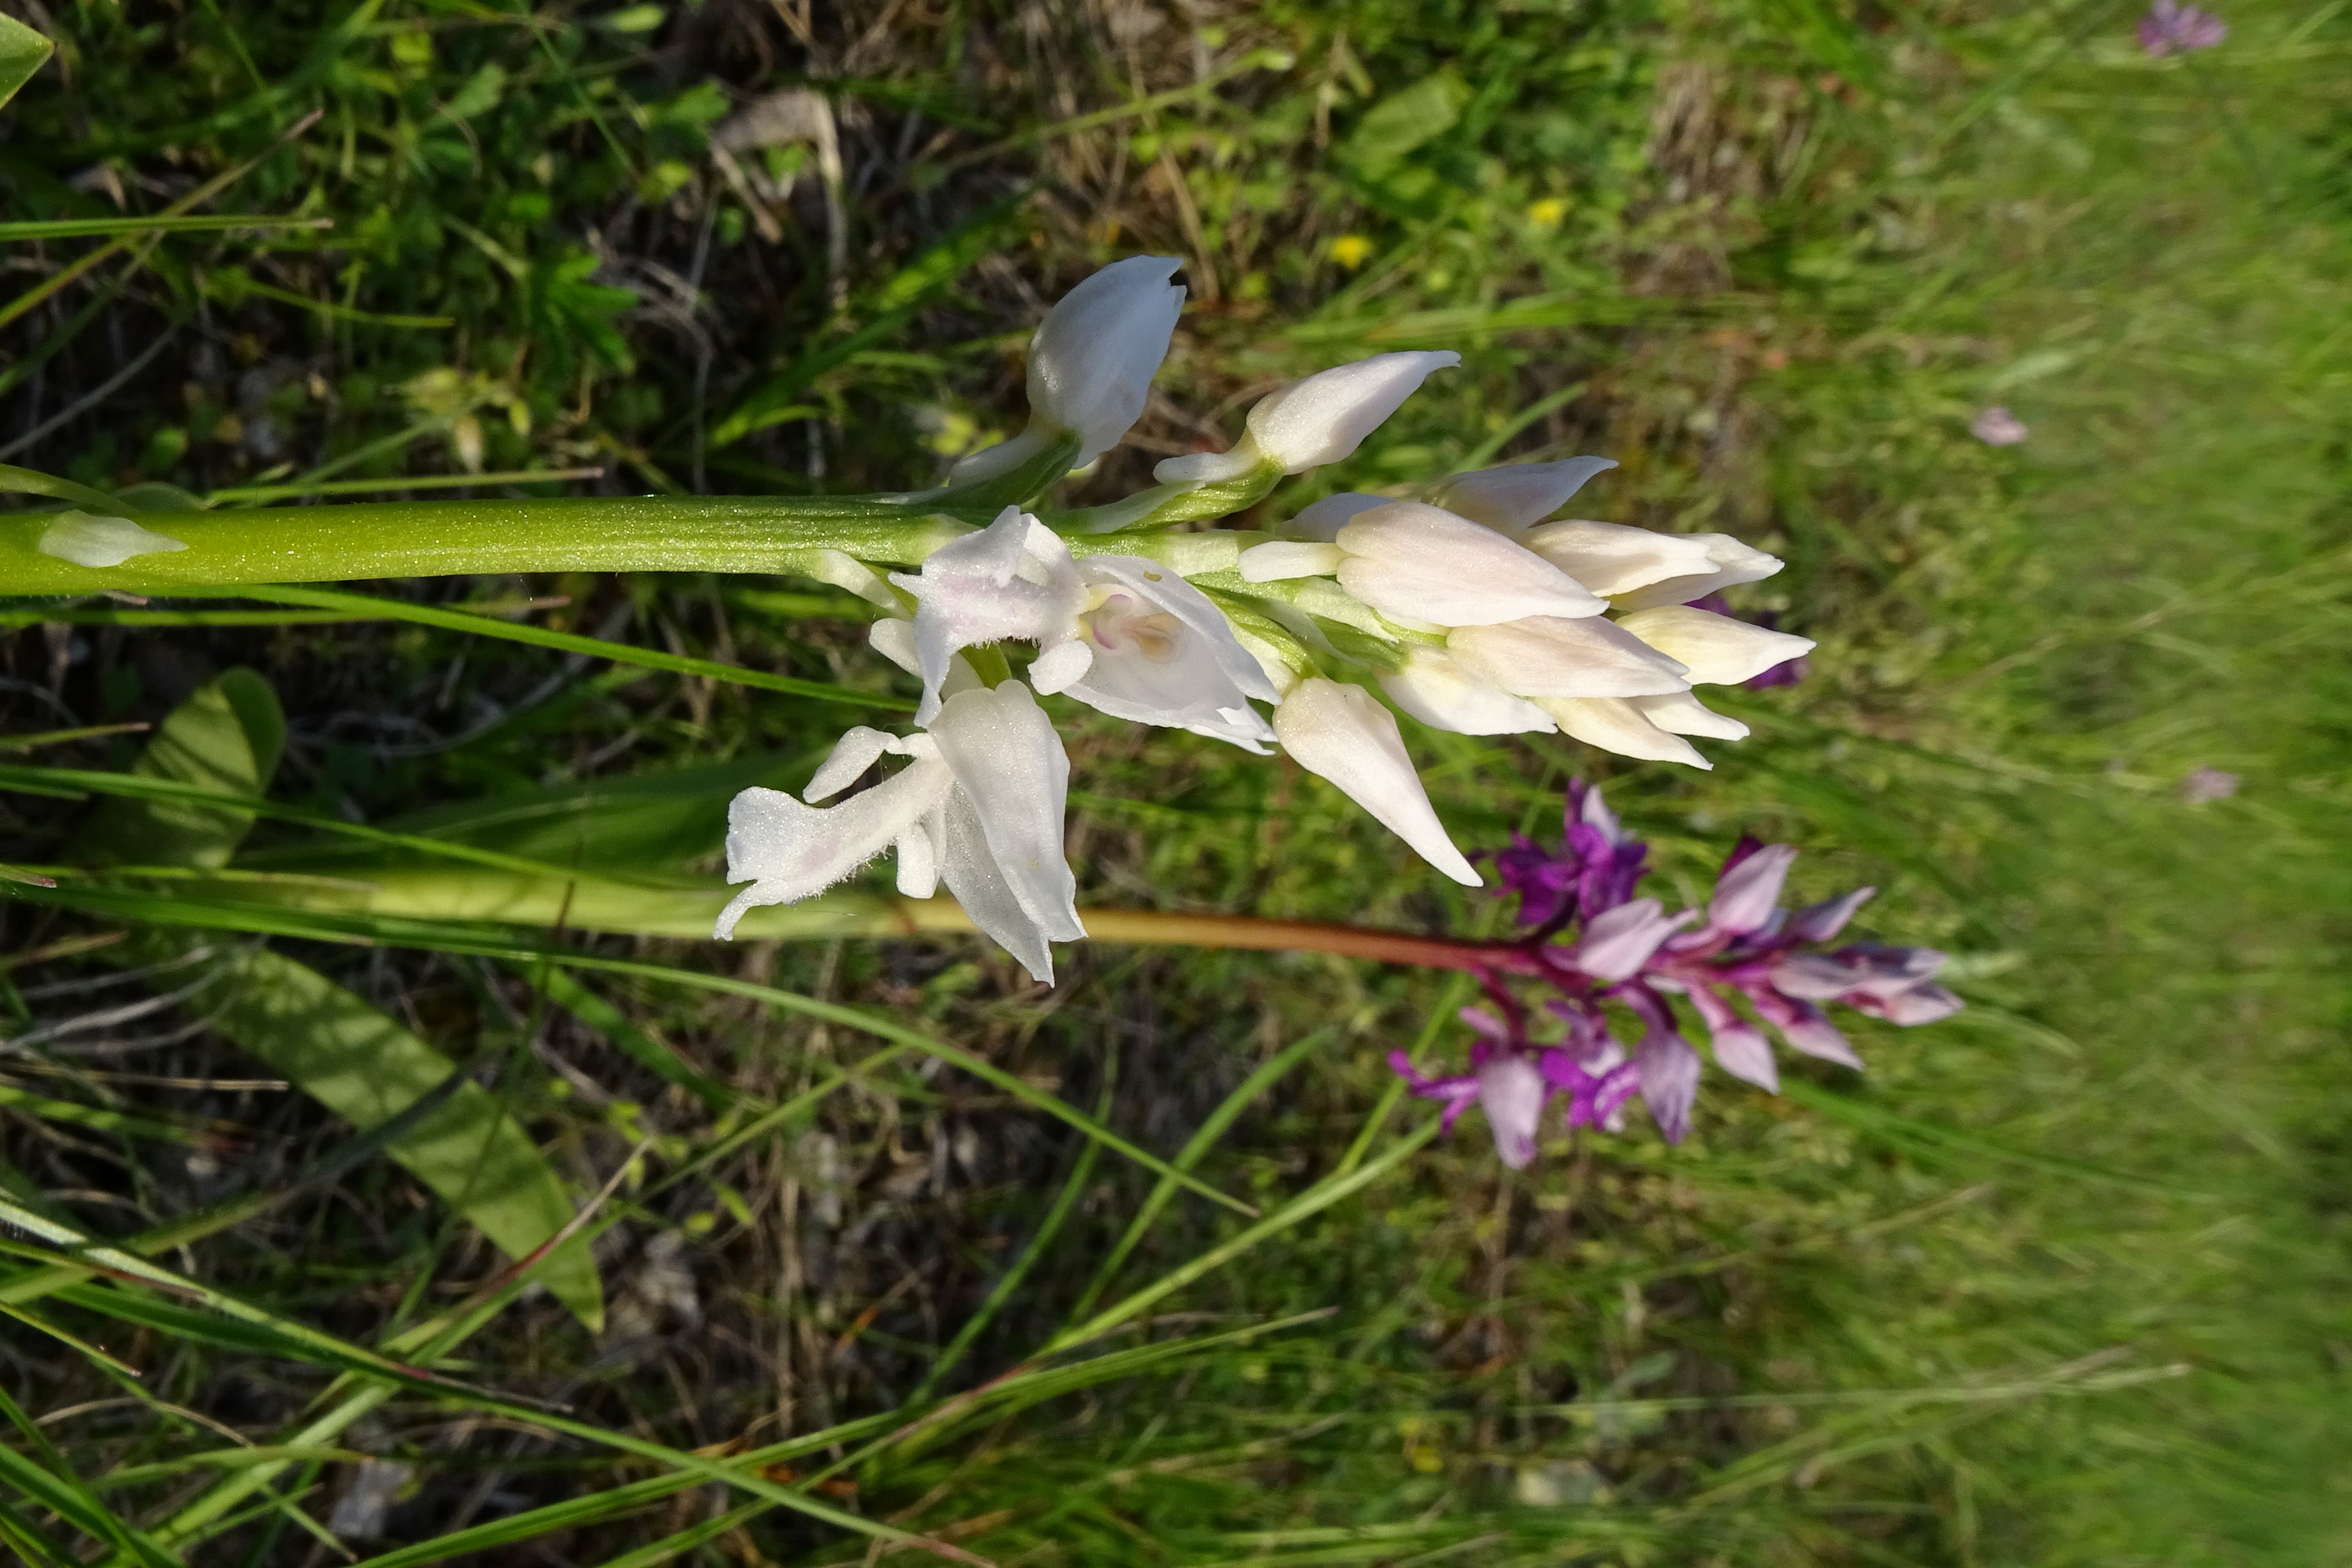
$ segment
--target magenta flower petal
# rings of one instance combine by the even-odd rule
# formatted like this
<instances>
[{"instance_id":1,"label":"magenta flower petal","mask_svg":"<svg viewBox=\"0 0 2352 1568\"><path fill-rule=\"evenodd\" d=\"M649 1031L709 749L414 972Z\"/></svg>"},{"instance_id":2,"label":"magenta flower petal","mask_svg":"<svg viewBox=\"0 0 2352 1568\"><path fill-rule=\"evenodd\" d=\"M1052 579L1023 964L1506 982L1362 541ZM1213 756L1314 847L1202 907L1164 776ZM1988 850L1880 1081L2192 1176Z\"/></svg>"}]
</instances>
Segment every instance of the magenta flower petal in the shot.
<instances>
[{"instance_id":1,"label":"magenta flower petal","mask_svg":"<svg viewBox=\"0 0 2352 1568\"><path fill-rule=\"evenodd\" d=\"M1689 910L1672 918L1664 917L1658 900L1643 899L1620 904L1591 919L1575 952L1576 963L1587 973L1605 982L1622 982L1641 970L1668 936L1694 919L1696 912Z\"/></svg>"},{"instance_id":2,"label":"magenta flower petal","mask_svg":"<svg viewBox=\"0 0 2352 1568\"><path fill-rule=\"evenodd\" d=\"M1705 986L1693 986L1687 994L1710 1032L1710 1044L1717 1061L1727 1073L1776 1094L1779 1090L1777 1068L1769 1041L1759 1029L1742 1020L1726 1001Z\"/></svg>"},{"instance_id":3,"label":"magenta flower petal","mask_svg":"<svg viewBox=\"0 0 2352 1568\"><path fill-rule=\"evenodd\" d=\"M1874 887L1864 887L1834 899L1803 908L1791 916L1781 934L1795 942L1827 942L1837 936L1859 908L1875 894Z\"/></svg>"}]
</instances>

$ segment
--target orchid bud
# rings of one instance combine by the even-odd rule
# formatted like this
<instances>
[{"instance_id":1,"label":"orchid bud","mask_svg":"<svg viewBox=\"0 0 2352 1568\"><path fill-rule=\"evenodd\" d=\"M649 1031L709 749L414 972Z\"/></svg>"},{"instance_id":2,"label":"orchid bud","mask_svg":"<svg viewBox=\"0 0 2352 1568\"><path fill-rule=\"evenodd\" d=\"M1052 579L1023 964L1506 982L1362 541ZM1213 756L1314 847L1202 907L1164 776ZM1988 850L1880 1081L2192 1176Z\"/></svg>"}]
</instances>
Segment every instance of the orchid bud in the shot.
<instances>
[{"instance_id":1,"label":"orchid bud","mask_svg":"<svg viewBox=\"0 0 2352 1568\"><path fill-rule=\"evenodd\" d=\"M1418 646L1410 649L1399 668L1379 674L1379 682L1395 706L1431 727L1456 733L1481 735L1555 732L1557 726L1540 709L1474 676L1450 652Z\"/></svg>"},{"instance_id":2,"label":"orchid bud","mask_svg":"<svg viewBox=\"0 0 2352 1568\"><path fill-rule=\"evenodd\" d=\"M1391 353L1312 374L1261 400L1246 416L1244 437L1223 454L1193 454L1167 459L1154 468L1154 478L1165 483L1232 480L1265 465L1291 475L1347 458L1413 393L1432 371L1459 365L1461 356L1451 351Z\"/></svg>"},{"instance_id":3,"label":"orchid bud","mask_svg":"<svg viewBox=\"0 0 2352 1568\"><path fill-rule=\"evenodd\" d=\"M1535 616L1501 625L1460 626L1448 635L1448 647L1466 671L1497 687L1528 698L1620 698L1665 694L1687 689L1682 666L1617 625L1602 619Z\"/></svg>"},{"instance_id":4,"label":"orchid bud","mask_svg":"<svg viewBox=\"0 0 2352 1568\"><path fill-rule=\"evenodd\" d=\"M1538 1064L1516 1051L1497 1051L1475 1073L1480 1106L1486 1115L1503 1164L1511 1169L1520 1169L1531 1163L1537 1152L1539 1120L1550 1090Z\"/></svg>"},{"instance_id":5,"label":"orchid bud","mask_svg":"<svg viewBox=\"0 0 2352 1568\"><path fill-rule=\"evenodd\" d=\"M1164 257L1138 256L1105 267L1074 287L1048 313L1033 336L1026 376L1032 419L1019 437L963 458L950 472L953 483L972 483L1011 469L1066 435L1076 437L1079 446L1071 466L1080 468L1122 439L1144 412L1152 380L1167 353L1186 291L1168 282L1181 262Z\"/></svg>"},{"instance_id":6,"label":"orchid bud","mask_svg":"<svg viewBox=\"0 0 2352 1568\"><path fill-rule=\"evenodd\" d=\"M1574 739L1606 751L1641 760L1678 763L1709 772L1713 764L1680 736L1653 724L1631 700L1620 699L1536 698L1531 700L1558 722L1561 731Z\"/></svg>"},{"instance_id":7,"label":"orchid bud","mask_svg":"<svg viewBox=\"0 0 2352 1568\"><path fill-rule=\"evenodd\" d=\"M1685 910L1675 917L1664 916L1658 900L1644 898L1620 904L1591 917L1575 950L1576 967L1599 979L1612 983L1624 981L1642 969L1667 937L1695 918L1695 911Z\"/></svg>"},{"instance_id":8,"label":"orchid bud","mask_svg":"<svg viewBox=\"0 0 2352 1568\"><path fill-rule=\"evenodd\" d=\"M1628 699L1632 705L1648 722L1663 731L1678 735L1694 735L1733 741L1743 739L1751 732L1745 723L1708 709L1689 690Z\"/></svg>"},{"instance_id":9,"label":"orchid bud","mask_svg":"<svg viewBox=\"0 0 2352 1568\"><path fill-rule=\"evenodd\" d=\"M1685 605L1669 605L1638 611L1620 617L1616 625L1688 668L1691 684L1737 684L1814 648L1813 640L1759 627L1736 618Z\"/></svg>"},{"instance_id":10,"label":"orchid bud","mask_svg":"<svg viewBox=\"0 0 2352 1568\"><path fill-rule=\"evenodd\" d=\"M1693 570L1631 590L1616 599L1621 609L1641 610L1662 605L1685 605L1728 587L1761 580L1779 573L1785 563L1777 557L1757 550L1725 533L1706 533L1675 537L1703 542L1708 556L1705 570Z\"/></svg>"},{"instance_id":11,"label":"orchid bud","mask_svg":"<svg viewBox=\"0 0 2352 1568\"><path fill-rule=\"evenodd\" d=\"M1272 726L1282 746L1302 767L1334 784L1396 834L1433 866L1464 886L1481 886L1483 880L1451 841L1431 805L1402 742L1394 716L1362 689L1318 677L1301 681L1276 710Z\"/></svg>"},{"instance_id":12,"label":"orchid bud","mask_svg":"<svg viewBox=\"0 0 2352 1568\"><path fill-rule=\"evenodd\" d=\"M1515 537L1563 506L1593 475L1619 466L1615 460L1586 456L1549 463L1510 465L1454 476L1433 489L1427 498L1433 505Z\"/></svg>"},{"instance_id":13,"label":"orchid bud","mask_svg":"<svg viewBox=\"0 0 2352 1568\"><path fill-rule=\"evenodd\" d=\"M1454 626L1488 626L1534 616L1573 617L1598 616L1605 604L1553 565L1489 529L1423 502L1399 501L1358 515L1339 531L1336 542L1347 556L1337 571L1340 584L1360 601L1392 617Z\"/></svg>"},{"instance_id":14,"label":"orchid bud","mask_svg":"<svg viewBox=\"0 0 2352 1568\"><path fill-rule=\"evenodd\" d=\"M1715 572L1706 536L1662 533L1651 530L1585 520L1568 520L1535 527L1521 537L1521 543L1564 571L1596 594L1605 596L1623 595L1656 583Z\"/></svg>"}]
</instances>

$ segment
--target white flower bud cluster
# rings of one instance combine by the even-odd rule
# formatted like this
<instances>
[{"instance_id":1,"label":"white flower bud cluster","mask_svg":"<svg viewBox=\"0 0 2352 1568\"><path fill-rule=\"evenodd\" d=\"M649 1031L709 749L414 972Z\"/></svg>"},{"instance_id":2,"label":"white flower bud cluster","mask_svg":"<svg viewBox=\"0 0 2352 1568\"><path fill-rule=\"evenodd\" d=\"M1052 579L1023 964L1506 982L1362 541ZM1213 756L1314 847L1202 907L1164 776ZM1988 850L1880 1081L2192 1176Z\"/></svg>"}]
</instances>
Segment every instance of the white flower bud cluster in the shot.
<instances>
[{"instance_id":1,"label":"white flower bud cluster","mask_svg":"<svg viewBox=\"0 0 2352 1568\"><path fill-rule=\"evenodd\" d=\"M1747 727L1702 705L1693 687L1743 682L1814 645L1692 605L1694 600L1778 572L1782 563L1723 534L1669 534L1587 520L1545 521L1611 460L1588 457L1455 475L1415 500L1356 494L1328 496L1294 517L1285 536L1167 531L1201 492L1255 500L1283 477L1347 458L1434 372L1460 363L1454 353L1395 353L1334 368L1276 391L1252 407L1233 449L1161 461L1158 488L1108 509L1118 532L1006 506L991 523L883 580L846 556L825 565L889 610L873 627L872 645L923 682L914 734L852 730L803 795L748 789L730 811L729 880L749 883L726 908L716 934L728 936L749 908L809 898L895 847L901 892L924 898L940 883L1042 982L1052 980L1051 942L1084 935L1061 843L1068 760L1033 693L1065 695L1119 718L1188 730L1263 753L1269 742L1347 794L1452 879L1480 885L1431 805L1390 708L1344 674L1367 671L1396 709L1433 728L1475 735L1559 732L1633 757L1708 767L1685 736L1738 739ZM1033 419L1022 435L958 464L950 483L977 485L1074 439L1081 465L1119 441L1140 416L1184 297L1171 258L1138 257L1104 268L1056 305L1033 337L1028 378ZM1024 678L982 679L975 650L1009 642L1035 645ZM836 805L822 805L888 754L907 758L904 769Z\"/></svg>"}]
</instances>

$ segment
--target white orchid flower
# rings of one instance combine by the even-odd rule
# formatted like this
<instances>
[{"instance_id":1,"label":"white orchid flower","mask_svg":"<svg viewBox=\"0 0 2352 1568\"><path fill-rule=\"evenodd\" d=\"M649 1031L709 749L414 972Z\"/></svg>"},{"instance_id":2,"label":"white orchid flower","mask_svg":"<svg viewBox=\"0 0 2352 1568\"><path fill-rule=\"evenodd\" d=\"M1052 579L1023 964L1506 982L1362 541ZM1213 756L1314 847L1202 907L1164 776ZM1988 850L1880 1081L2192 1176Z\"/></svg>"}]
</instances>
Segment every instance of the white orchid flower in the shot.
<instances>
[{"instance_id":1,"label":"white orchid flower","mask_svg":"<svg viewBox=\"0 0 2352 1568\"><path fill-rule=\"evenodd\" d=\"M1171 567L1145 557L1103 553L1075 561L1065 541L1034 518L1008 506L987 529L952 542L927 558L919 574L894 574L891 579L919 600L911 633L918 670L926 686L916 721L927 724L938 710L941 684L954 657L965 647L1004 639L1034 640L1041 650L1027 673L1036 691L1065 693L1117 717L1192 731L1256 750L1273 734L1249 701L1276 701L1279 695L1214 604Z\"/></svg>"},{"instance_id":2,"label":"white orchid flower","mask_svg":"<svg viewBox=\"0 0 2352 1568\"><path fill-rule=\"evenodd\" d=\"M1165 483L1233 480L1270 464L1291 475L1347 458L1436 370L1459 365L1460 356L1453 351L1388 353L1308 376L1264 398L1246 415L1244 436L1231 450L1221 454L1192 454L1166 459L1154 468L1154 479Z\"/></svg>"},{"instance_id":3,"label":"white orchid flower","mask_svg":"<svg viewBox=\"0 0 2352 1568\"><path fill-rule=\"evenodd\" d=\"M1433 488L1427 498L1432 504L1508 535L1517 536L1560 508L1594 475L1620 466L1613 459L1585 456L1548 463L1510 465L1454 476Z\"/></svg>"},{"instance_id":4,"label":"white orchid flower","mask_svg":"<svg viewBox=\"0 0 2352 1568\"><path fill-rule=\"evenodd\" d=\"M1036 640L1041 647L1030 677L1040 691L1054 692L1083 674L1091 658L1078 642L1076 617L1085 605L1086 591L1064 542L1034 518L1008 505L988 528L942 545L924 561L920 574L893 573L890 581L918 598L913 632L924 690L915 721L927 728L938 712L951 658L965 648L1007 639Z\"/></svg>"},{"instance_id":5,"label":"white orchid flower","mask_svg":"<svg viewBox=\"0 0 2352 1568\"><path fill-rule=\"evenodd\" d=\"M1308 771L1330 782L1402 838L1433 866L1464 886L1481 886L1482 879L1453 844L1430 803L1402 741L1393 714L1362 689L1318 677L1302 680L1276 709L1272 726L1285 751Z\"/></svg>"},{"instance_id":6,"label":"white orchid flower","mask_svg":"<svg viewBox=\"0 0 2352 1568\"><path fill-rule=\"evenodd\" d=\"M1396 498L1352 492L1338 492L1308 505L1293 517L1286 529L1302 539L1328 542L1335 540L1339 530L1359 514L1391 504Z\"/></svg>"},{"instance_id":7,"label":"white orchid flower","mask_svg":"<svg viewBox=\"0 0 2352 1568\"><path fill-rule=\"evenodd\" d=\"M1079 641L1091 656L1084 675L1062 688L1066 694L1116 717L1192 731L1257 751L1274 736L1265 721L1249 704L1251 699L1274 703L1280 698L1257 658L1241 645L1221 609L1170 567L1144 557L1096 554L1077 561L1076 571L1087 592L1087 607L1079 614Z\"/></svg>"},{"instance_id":8,"label":"white orchid flower","mask_svg":"<svg viewBox=\"0 0 2352 1568\"><path fill-rule=\"evenodd\" d=\"M1542 710L1475 677L1447 650L1417 646L1408 650L1400 668L1379 674L1381 687L1398 708L1431 727L1457 733L1478 735L1555 732L1556 723Z\"/></svg>"},{"instance_id":9,"label":"white orchid flower","mask_svg":"<svg viewBox=\"0 0 2352 1568\"><path fill-rule=\"evenodd\" d=\"M845 879L888 848L898 850L898 889L908 897L929 898L942 881L979 928L1003 944L1039 982L1052 983L1051 942L1085 937L1075 906L1075 879L1062 854L1068 766L1059 738L1025 685L1009 680L992 689L973 683L948 694L929 731L900 738L862 726L846 732L798 800L784 792L755 787L741 792L730 805L727 842L729 882L751 881L720 912L713 935L729 940L748 909L804 900ZM908 767L835 806L819 806L889 753L909 758Z\"/></svg>"},{"instance_id":10,"label":"white orchid flower","mask_svg":"<svg viewBox=\"0 0 2352 1568\"><path fill-rule=\"evenodd\" d=\"M1186 291L1168 281L1181 263L1171 258L1139 256L1115 262L1081 281L1050 310L1033 336L1026 381L1032 417L1021 435L958 461L950 473L952 483L973 483L1009 470L1066 437L1076 436L1079 448L1070 466L1082 467L1122 439L1144 412L1152 379L1166 356Z\"/></svg>"},{"instance_id":11,"label":"white orchid flower","mask_svg":"<svg viewBox=\"0 0 2352 1568\"><path fill-rule=\"evenodd\" d=\"M1816 646L1813 640L1761 627L1736 618L1685 605L1672 605L1637 611L1620 617L1615 625L1687 668L1692 684L1738 684L1782 662L1808 653Z\"/></svg>"}]
</instances>

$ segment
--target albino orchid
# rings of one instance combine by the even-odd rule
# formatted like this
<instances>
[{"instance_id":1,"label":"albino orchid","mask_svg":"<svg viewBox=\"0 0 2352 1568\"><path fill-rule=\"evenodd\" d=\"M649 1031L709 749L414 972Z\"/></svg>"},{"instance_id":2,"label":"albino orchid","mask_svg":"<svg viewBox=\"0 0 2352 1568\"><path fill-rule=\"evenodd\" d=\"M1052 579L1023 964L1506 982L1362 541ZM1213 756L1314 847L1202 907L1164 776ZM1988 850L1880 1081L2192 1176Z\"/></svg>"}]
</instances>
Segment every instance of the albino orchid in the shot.
<instances>
[{"instance_id":1,"label":"albino orchid","mask_svg":"<svg viewBox=\"0 0 2352 1568\"><path fill-rule=\"evenodd\" d=\"M1078 935L1071 873L1059 850L1067 763L1033 695L1061 695L1122 720L1185 730L1261 752L1273 744L1349 795L1451 879L1479 884L1430 804L1390 704L1433 729L1471 735L1559 734L1634 758L1709 766L1685 736L1739 739L1747 726L1702 704L1694 685L1783 679L1813 643L1731 616L1712 594L1777 573L1780 561L1724 534L1672 534L1590 520L1548 521L1613 461L1591 455L1461 473L1422 488L1419 499L1342 491L1308 504L1277 535L1185 527L1255 503L1286 476L1345 459L1435 371L1460 363L1452 352L1390 353L1307 376L1258 401L1233 450L1160 462L1156 489L1075 513L1045 501L1046 457L1081 465L1119 440L1142 414L1184 298L1171 258L1134 257L1103 268L1050 310L1030 343L1030 422L1020 436L958 464L952 489L897 500L936 505L919 545L866 556L845 543L812 548L795 568L873 603L872 646L921 680L914 734L851 731L802 800L767 789L746 792L730 819L730 876L746 883L719 922L725 936L747 908L813 896L895 847L902 892L925 897L942 880L975 920L1044 978L1052 942ZM1621 1063L1533 1076L1501 1059L1475 1089L1496 1116L1563 1090L1586 1109L1615 1103L1625 1082L1666 1094L1680 1061L1668 1027ZM1688 938L1655 904L1618 897L1588 925L1579 952L1591 973L1634 975ZM1869 972L1847 989L1916 1011L1906 977ZM1822 1044L1803 994L1773 993L1789 1037ZM820 805L886 755L906 759L895 775L835 805ZM979 484L1035 481L982 528Z\"/></svg>"}]
</instances>

